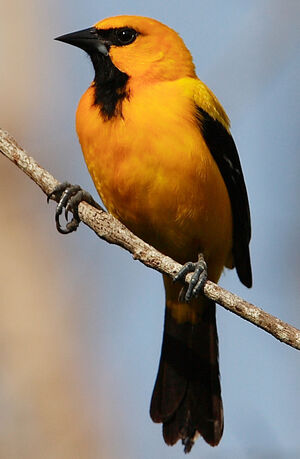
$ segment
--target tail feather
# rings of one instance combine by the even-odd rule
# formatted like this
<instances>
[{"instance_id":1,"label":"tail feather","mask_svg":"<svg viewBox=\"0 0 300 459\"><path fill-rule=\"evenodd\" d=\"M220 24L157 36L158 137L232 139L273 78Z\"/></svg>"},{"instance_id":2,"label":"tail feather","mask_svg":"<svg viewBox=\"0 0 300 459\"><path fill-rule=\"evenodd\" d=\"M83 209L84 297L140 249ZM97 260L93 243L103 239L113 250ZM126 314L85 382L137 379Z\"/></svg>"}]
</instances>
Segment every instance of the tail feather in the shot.
<instances>
[{"instance_id":1,"label":"tail feather","mask_svg":"<svg viewBox=\"0 0 300 459\"><path fill-rule=\"evenodd\" d=\"M153 422L163 422L163 436L166 443L173 446L180 438L185 447L185 452L189 452L193 445L195 437L199 434L212 446L218 445L223 431L223 414L219 376L218 355L218 344L215 314L215 303L201 297L202 313L197 322L193 323L186 321L182 323L173 318L171 307L166 307L164 333L161 356L158 373L151 401L150 414Z\"/></svg>"}]
</instances>

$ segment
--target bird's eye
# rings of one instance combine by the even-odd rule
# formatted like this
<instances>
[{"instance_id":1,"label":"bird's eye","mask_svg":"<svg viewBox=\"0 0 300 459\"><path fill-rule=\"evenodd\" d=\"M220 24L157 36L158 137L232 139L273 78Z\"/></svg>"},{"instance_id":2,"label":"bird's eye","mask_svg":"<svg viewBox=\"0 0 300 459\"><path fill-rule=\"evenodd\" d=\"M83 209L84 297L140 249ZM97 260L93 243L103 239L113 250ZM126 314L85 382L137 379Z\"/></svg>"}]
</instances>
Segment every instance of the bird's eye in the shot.
<instances>
[{"instance_id":1,"label":"bird's eye","mask_svg":"<svg viewBox=\"0 0 300 459\"><path fill-rule=\"evenodd\" d=\"M134 29L126 28L116 29L116 36L119 46L127 45L130 44L136 39L137 33Z\"/></svg>"}]
</instances>

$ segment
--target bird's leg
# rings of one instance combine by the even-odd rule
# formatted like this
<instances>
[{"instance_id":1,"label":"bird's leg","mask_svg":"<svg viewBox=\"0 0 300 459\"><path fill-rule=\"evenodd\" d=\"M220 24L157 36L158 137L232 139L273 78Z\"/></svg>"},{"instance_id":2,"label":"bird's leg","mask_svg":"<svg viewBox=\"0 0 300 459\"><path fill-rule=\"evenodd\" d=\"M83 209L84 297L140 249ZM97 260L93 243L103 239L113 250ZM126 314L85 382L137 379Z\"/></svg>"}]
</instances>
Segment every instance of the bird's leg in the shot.
<instances>
[{"instance_id":1,"label":"bird's leg","mask_svg":"<svg viewBox=\"0 0 300 459\"><path fill-rule=\"evenodd\" d=\"M205 284L207 280L207 265L204 259L203 254L199 254L197 262L189 262L185 263L181 269L173 279L174 282L179 281L185 281L186 275L189 273L193 272L191 279L187 287L186 286L181 290L179 300L182 301L188 302L192 299L198 297L203 290Z\"/></svg>"},{"instance_id":2,"label":"bird's leg","mask_svg":"<svg viewBox=\"0 0 300 459\"><path fill-rule=\"evenodd\" d=\"M86 191L81 189L80 185L73 185L67 182L63 182L56 187L47 197L47 203L51 199L59 200L58 201L55 214L56 227L59 232L63 234L67 234L77 230L78 225L79 227L80 219L78 213L78 206L80 202L84 201L100 210L101 208L98 203L96 203L90 194ZM67 223L65 228L62 228L60 224L60 216L62 213L65 207L65 215L66 221L68 218L68 213L70 210L73 214L73 217L71 221Z\"/></svg>"}]
</instances>

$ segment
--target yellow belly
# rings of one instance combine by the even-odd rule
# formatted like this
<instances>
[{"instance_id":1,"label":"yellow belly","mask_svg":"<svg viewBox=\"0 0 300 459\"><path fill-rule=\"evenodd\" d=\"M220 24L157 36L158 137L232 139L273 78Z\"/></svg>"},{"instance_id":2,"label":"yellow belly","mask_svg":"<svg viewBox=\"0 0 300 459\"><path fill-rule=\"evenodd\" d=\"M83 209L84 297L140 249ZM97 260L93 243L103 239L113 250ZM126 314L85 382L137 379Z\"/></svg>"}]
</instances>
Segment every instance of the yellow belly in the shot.
<instances>
[{"instance_id":1,"label":"yellow belly","mask_svg":"<svg viewBox=\"0 0 300 459\"><path fill-rule=\"evenodd\" d=\"M162 89L158 86L157 91L149 90L134 94L129 101L123 103L123 118L117 118L106 122L101 119L98 107L93 106L93 88L89 89L82 98L77 113L77 131L88 168L97 189L107 209L137 235L166 254L181 262L197 259L198 252L202 252L208 261L209 277L214 280L218 279L225 264L231 266L232 232L232 219L230 202L226 187L217 166L204 141L193 115L193 108L190 99L181 94L176 85L173 91Z\"/></svg>"}]
</instances>

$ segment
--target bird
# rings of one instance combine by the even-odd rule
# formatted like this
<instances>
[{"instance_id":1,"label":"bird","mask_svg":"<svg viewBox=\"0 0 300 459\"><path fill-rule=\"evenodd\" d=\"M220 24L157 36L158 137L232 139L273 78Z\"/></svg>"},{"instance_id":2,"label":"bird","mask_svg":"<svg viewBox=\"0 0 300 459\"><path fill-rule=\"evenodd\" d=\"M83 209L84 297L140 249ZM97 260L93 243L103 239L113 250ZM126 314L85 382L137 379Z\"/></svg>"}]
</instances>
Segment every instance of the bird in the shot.
<instances>
[{"instance_id":1,"label":"bird","mask_svg":"<svg viewBox=\"0 0 300 459\"><path fill-rule=\"evenodd\" d=\"M240 280L247 288L252 286L252 276L249 247L251 232L249 203L239 156L231 134L229 118L214 94L197 76L192 56L179 34L169 27L154 19L140 16L122 15L105 19L86 29L60 36L57 40L81 48L90 56L95 74L93 81L80 100L76 115L76 129L87 167L102 201L109 212L140 238L183 265L179 274L173 279L163 275L166 297L163 340L158 372L151 400L150 415L153 421L161 424L165 444L173 445L180 439L186 453L190 452L197 437L201 436L211 446L219 445L224 425L218 357L218 341L214 303L202 294L206 279L218 282L224 268L235 269ZM76 193L70 184L65 183L55 191L60 197L57 213L57 224L62 233L76 229L77 222L64 230L60 228L59 215L66 204L67 210L76 200ZM189 272L193 273L188 287L183 287L183 281Z\"/></svg>"}]
</instances>

